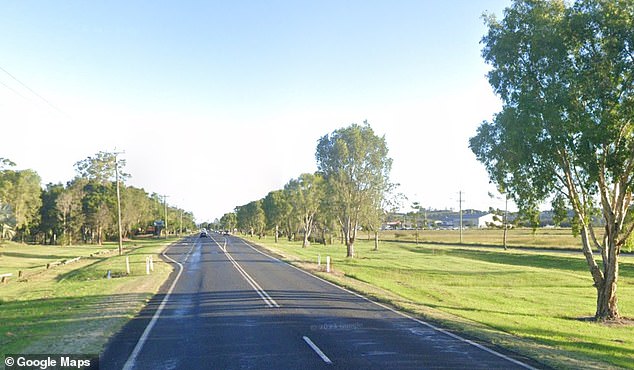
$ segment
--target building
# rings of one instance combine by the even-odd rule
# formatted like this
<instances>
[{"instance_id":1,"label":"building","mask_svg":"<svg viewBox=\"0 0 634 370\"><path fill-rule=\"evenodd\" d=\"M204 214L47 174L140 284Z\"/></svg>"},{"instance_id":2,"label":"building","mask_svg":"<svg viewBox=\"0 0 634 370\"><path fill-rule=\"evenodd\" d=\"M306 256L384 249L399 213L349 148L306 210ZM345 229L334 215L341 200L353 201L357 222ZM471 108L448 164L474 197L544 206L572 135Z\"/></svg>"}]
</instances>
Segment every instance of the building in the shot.
<instances>
[{"instance_id":1,"label":"building","mask_svg":"<svg viewBox=\"0 0 634 370\"><path fill-rule=\"evenodd\" d=\"M488 213L484 214L476 213L470 214L463 214L462 219L462 224L464 228L468 227L487 228L492 226L501 227L502 225L502 216L495 215L494 213ZM456 215L452 221L454 228L460 227L460 216Z\"/></svg>"}]
</instances>

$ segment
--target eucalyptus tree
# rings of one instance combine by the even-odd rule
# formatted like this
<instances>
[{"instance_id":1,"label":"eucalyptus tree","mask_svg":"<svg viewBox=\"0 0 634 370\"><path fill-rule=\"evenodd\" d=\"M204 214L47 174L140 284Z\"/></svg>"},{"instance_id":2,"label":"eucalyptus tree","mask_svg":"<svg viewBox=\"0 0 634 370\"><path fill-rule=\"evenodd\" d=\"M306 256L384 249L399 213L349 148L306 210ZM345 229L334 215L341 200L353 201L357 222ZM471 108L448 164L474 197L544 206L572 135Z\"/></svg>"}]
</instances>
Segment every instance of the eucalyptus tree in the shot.
<instances>
[{"instance_id":1,"label":"eucalyptus tree","mask_svg":"<svg viewBox=\"0 0 634 370\"><path fill-rule=\"evenodd\" d=\"M324 180L322 176L317 174L304 173L296 179L292 179L284 186L289 196L288 201L292 207L292 211L301 222L303 234L303 242L302 247L306 248L309 244L309 238L313 229L315 217L320 207L321 200L324 194Z\"/></svg>"},{"instance_id":2,"label":"eucalyptus tree","mask_svg":"<svg viewBox=\"0 0 634 370\"><path fill-rule=\"evenodd\" d=\"M82 202L85 194L84 189L87 180L83 179L75 179L73 182L69 183L63 191L57 197L55 201L55 206L58 212L58 218L62 225L62 243L69 245L75 240L77 235L80 234L82 226L84 222L84 216Z\"/></svg>"},{"instance_id":3,"label":"eucalyptus tree","mask_svg":"<svg viewBox=\"0 0 634 370\"><path fill-rule=\"evenodd\" d=\"M34 171L29 169L25 170L17 170L8 169L0 171L0 201L10 205L15 221L15 233L22 238L30 234L31 228L39 223L40 219L40 209L42 205L41 193L42 193L40 176Z\"/></svg>"},{"instance_id":4,"label":"eucalyptus tree","mask_svg":"<svg viewBox=\"0 0 634 370\"><path fill-rule=\"evenodd\" d=\"M0 239L12 239L15 235L15 228L16 222L15 217L10 205L0 202Z\"/></svg>"},{"instance_id":5,"label":"eucalyptus tree","mask_svg":"<svg viewBox=\"0 0 634 370\"><path fill-rule=\"evenodd\" d=\"M265 214L267 228L274 230L275 239L275 243L277 243L279 238L279 228L290 215L292 208L291 204L287 201L283 189L269 192L262 202L262 207Z\"/></svg>"},{"instance_id":6,"label":"eucalyptus tree","mask_svg":"<svg viewBox=\"0 0 634 370\"><path fill-rule=\"evenodd\" d=\"M124 233L124 236L128 236L136 229L143 229L147 226L152 224L155 219L153 216L153 202L145 190L138 188L129 186L122 189L121 194L122 225Z\"/></svg>"},{"instance_id":7,"label":"eucalyptus tree","mask_svg":"<svg viewBox=\"0 0 634 370\"><path fill-rule=\"evenodd\" d=\"M120 169L125 166L126 160L117 158L117 153L107 152L101 151L94 155L75 163L75 168L80 177L84 178L89 180L86 191L86 196L84 204L84 209L87 214L87 219L90 225L91 235L96 231L98 244L101 244L103 240L103 231L112 227L117 223L119 227L119 253L122 254L122 248L121 241L122 237L121 222L121 209L119 191L119 183L120 179L124 180L130 176L126 173L122 173Z\"/></svg>"},{"instance_id":8,"label":"eucalyptus tree","mask_svg":"<svg viewBox=\"0 0 634 370\"><path fill-rule=\"evenodd\" d=\"M233 232L233 231L237 226L237 216L235 212L228 212L230 213L225 213L221 218L219 222L220 222L221 228L227 231Z\"/></svg>"},{"instance_id":9,"label":"eucalyptus tree","mask_svg":"<svg viewBox=\"0 0 634 370\"><path fill-rule=\"evenodd\" d=\"M319 140L316 152L317 165L327 184L327 195L341 227L347 250L347 257L354 258L354 244L359 226L363 216L363 211L375 204L379 204L389 186L389 173L391 169L392 160L388 156L388 148L384 137L377 136L366 121L363 125L353 124L348 127L336 130L330 134L324 136Z\"/></svg>"},{"instance_id":10,"label":"eucalyptus tree","mask_svg":"<svg viewBox=\"0 0 634 370\"><path fill-rule=\"evenodd\" d=\"M595 318L600 321L618 319L617 290L620 251L632 232L634 224L625 222L631 210L634 170L634 2L627 0L580 0L570 4L560 1L516 0L506 9L502 21L490 15L485 19L489 31L483 38L483 58L493 67L488 76L490 83L503 102L503 108L491 122L483 122L470 142L470 147L487 169L491 180L507 190L521 210L536 210L539 203L553 196L563 197L574 212L582 242L582 248L597 294ZM592 221L595 212L603 219L603 233L596 231ZM599 251L601 257L595 257L593 250Z\"/></svg>"},{"instance_id":11,"label":"eucalyptus tree","mask_svg":"<svg viewBox=\"0 0 634 370\"><path fill-rule=\"evenodd\" d=\"M248 233L252 236L257 233L260 238L263 234L265 226L265 216L261 206L262 200L252 201L245 205L237 207L236 209L237 227Z\"/></svg>"},{"instance_id":12,"label":"eucalyptus tree","mask_svg":"<svg viewBox=\"0 0 634 370\"><path fill-rule=\"evenodd\" d=\"M57 208L57 201L59 197L64 191L64 186L61 184L56 184L48 183L41 196L42 200L42 205L40 211L41 223L40 221L39 230L43 236L44 244L56 244L56 240L58 236L62 231L58 216L59 212Z\"/></svg>"}]
</instances>

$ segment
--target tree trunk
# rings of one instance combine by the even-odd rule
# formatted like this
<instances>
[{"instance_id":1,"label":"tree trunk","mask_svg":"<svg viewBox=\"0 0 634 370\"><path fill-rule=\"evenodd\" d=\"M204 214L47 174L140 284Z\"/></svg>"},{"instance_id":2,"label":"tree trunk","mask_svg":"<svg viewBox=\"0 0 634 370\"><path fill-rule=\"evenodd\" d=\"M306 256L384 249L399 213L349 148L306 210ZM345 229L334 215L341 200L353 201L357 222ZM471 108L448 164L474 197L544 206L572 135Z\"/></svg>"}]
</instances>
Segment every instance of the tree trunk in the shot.
<instances>
[{"instance_id":1,"label":"tree trunk","mask_svg":"<svg viewBox=\"0 0 634 370\"><path fill-rule=\"evenodd\" d=\"M605 247L608 254L603 266L604 276L603 283L597 286L597 310L594 318L599 321L615 320L620 318L618 307L617 290L617 284L619 272L618 250L616 243L616 225L613 225L613 229L607 232Z\"/></svg>"},{"instance_id":2,"label":"tree trunk","mask_svg":"<svg viewBox=\"0 0 634 370\"><path fill-rule=\"evenodd\" d=\"M279 240L279 227L276 223L275 228L275 243L277 244Z\"/></svg>"},{"instance_id":3,"label":"tree trunk","mask_svg":"<svg viewBox=\"0 0 634 370\"><path fill-rule=\"evenodd\" d=\"M346 242L347 252L347 257L350 258L354 258L354 243L352 238L351 238Z\"/></svg>"},{"instance_id":4,"label":"tree trunk","mask_svg":"<svg viewBox=\"0 0 634 370\"><path fill-rule=\"evenodd\" d=\"M601 286L597 287L597 308L595 318L598 321L606 321L615 320L620 318L618 307L618 301L616 293L617 287L616 281L609 282L607 281Z\"/></svg>"},{"instance_id":5,"label":"tree trunk","mask_svg":"<svg viewBox=\"0 0 634 370\"><path fill-rule=\"evenodd\" d=\"M355 254L354 249L354 243L356 239L356 226L357 225L353 226L351 220L348 220L346 230L346 237L347 257L350 258L354 258Z\"/></svg>"},{"instance_id":6,"label":"tree trunk","mask_svg":"<svg viewBox=\"0 0 634 370\"><path fill-rule=\"evenodd\" d=\"M617 289L618 273L618 258L616 244L616 238L614 233L608 233L604 241L603 250L604 257L603 272L595 261L590 244L590 239L588 226L583 225L581 231L583 252L590 270L597 292L597 303L595 316L595 320L600 321L605 321L619 319L620 315L618 310L616 293Z\"/></svg>"},{"instance_id":7,"label":"tree trunk","mask_svg":"<svg viewBox=\"0 0 634 370\"><path fill-rule=\"evenodd\" d=\"M379 234L378 230L375 230L374 233L374 251L378 251L379 243Z\"/></svg>"},{"instance_id":8,"label":"tree trunk","mask_svg":"<svg viewBox=\"0 0 634 370\"><path fill-rule=\"evenodd\" d=\"M307 231L305 231L304 234L302 248L306 248L310 244L308 239L309 237L309 232Z\"/></svg>"}]
</instances>

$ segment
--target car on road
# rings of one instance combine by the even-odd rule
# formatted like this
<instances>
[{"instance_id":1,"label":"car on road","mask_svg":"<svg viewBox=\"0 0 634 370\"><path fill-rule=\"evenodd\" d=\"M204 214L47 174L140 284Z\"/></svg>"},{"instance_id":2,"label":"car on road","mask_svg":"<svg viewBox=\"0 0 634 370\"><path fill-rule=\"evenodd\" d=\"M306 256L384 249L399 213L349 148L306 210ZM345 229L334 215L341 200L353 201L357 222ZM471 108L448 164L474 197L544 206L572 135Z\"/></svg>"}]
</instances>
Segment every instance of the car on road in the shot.
<instances>
[{"instance_id":1,"label":"car on road","mask_svg":"<svg viewBox=\"0 0 634 370\"><path fill-rule=\"evenodd\" d=\"M201 231L200 236L200 238L204 238L208 237L207 231Z\"/></svg>"}]
</instances>

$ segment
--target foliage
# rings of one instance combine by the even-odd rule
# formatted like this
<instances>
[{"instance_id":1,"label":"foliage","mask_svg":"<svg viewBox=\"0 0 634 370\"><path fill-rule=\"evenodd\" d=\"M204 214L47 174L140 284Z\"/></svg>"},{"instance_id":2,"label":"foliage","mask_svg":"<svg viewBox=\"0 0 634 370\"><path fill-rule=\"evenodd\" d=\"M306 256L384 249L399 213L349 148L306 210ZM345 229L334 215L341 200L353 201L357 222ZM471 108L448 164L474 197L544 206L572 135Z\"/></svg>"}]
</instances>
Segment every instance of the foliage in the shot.
<instances>
[{"instance_id":1,"label":"foliage","mask_svg":"<svg viewBox=\"0 0 634 370\"><path fill-rule=\"evenodd\" d=\"M39 211L42 204L40 183L42 183L39 176L34 170L12 170L8 169L0 171L0 201L10 205L15 219L15 231L23 237L29 234L31 228L39 223L40 219Z\"/></svg>"},{"instance_id":2,"label":"foliage","mask_svg":"<svg viewBox=\"0 0 634 370\"><path fill-rule=\"evenodd\" d=\"M265 216L268 230L273 228L276 242L278 241L279 235L279 226L284 224L285 220L289 217L292 210L292 205L287 201L284 190L277 190L269 192L262 202L262 206Z\"/></svg>"},{"instance_id":3,"label":"foliage","mask_svg":"<svg viewBox=\"0 0 634 370\"><path fill-rule=\"evenodd\" d=\"M4 204L0 203L0 239L11 239L15 234L15 229L16 221L12 210L10 204Z\"/></svg>"},{"instance_id":4,"label":"foliage","mask_svg":"<svg viewBox=\"0 0 634 370\"><path fill-rule=\"evenodd\" d=\"M259 236L263 235L266 224L265 216L261 205L263 201L260 200L254 201L242 206L236 207L236 211L237 227L252 235L256 234Z\"/></svg>"},{"instance_id":5,"label":"foliage","mask_svg":"<svg viewBox=\"0 0 634 370\"><path fill-rule=\"evenodd\" d=\"M488 32L483 39L483 56L492 67L488 80L504 103L502 111L495 116L492 122L483 122L470 142L471 149L486 167L492 180L509 191L518 206L528 215L534 214L538 204L552 195L564 196L574 211L583 243L583 252L598 292L596 319L614 319L619 317L616 296L618 273L618 254L633 229L623 227L631 203L634 174L634 54L634 3L630 1L580 0L569 6L560 1L517 0L505 11L504 20L498 21L493 15L486 18ZM592 215L598 208L608 232L600 242L592 225ZM600 250L602 263L598 264L593 254L593 248Z\"/></svg>"},{"instance_id":6,"label":"foliage","mask_svg":"<svg viewBox=\"0 0 634 370\"><path fill-rule=\"evenodd\" d=\"M336 130L329 135L325 135L319 140L316 152L317 165L327 184L327 197L341 227L347 248L347 257L354 257L354 241L364 212L380 204L389 185L389 177L392 161L388 156L388 149L384 137L378 137L366 121L363 125L353 124L349 127Z\"/></svg>"},{"instance_id":7,"label":"foliage","mask_svg":"<svg viewBox=\"0 0 634 370\"><path fill-rule=\"evenodd\" d=\"M321 201L324 193L324 178L319 174L312 174L306 173L301 175L296 179L292 179L285 185L284 192L288 203L291 207L291 212L294 217L300 221L303 231L303 247L307 247L309 243L308 239L312 231L315 216L319 210Z\"/></svg>"},{"instance_id":8,"label":"foliage","mask_svg":"<svg viewBox=\"0 0 634 370\"><path fill-rule=\"evenodd\" d=\"M14 163L6 159L0 158L0 205L4 207L0 222L4 237L18 237L50 244L69 244L77 242L95 242L99 244L118 235L117 224L117 209L115 173L115 163L121 168L125 165L125 161L117 158L114 153L101 152L96 155L77 162L75 166L79 176L66 184L49 184L42 191L40 178L34 170L13 170ZM143 189L128 187L123 184L121 188L122 210L122 224L125 236L144 231L164 214L164 209L157 194L148 195ZM173 234L182 227L187 230L195 227L194 219L192 214L176 207L167 207L169 215L177 215L176 222L169 223ZM121 174L121 178L128 178L128 174Z\"/></svg>"},{"instance_id":9,"label":"foliage","mask_svg":"<svg viewBox=\"0 0 634 370\"><path fill-rule=\"evenodd\" d=\"M222 229L233 232L232 231L237 227L237 217L236 213L232 212L223 215L220 220L220 224Z\"/></svg>"}]
</instances>

